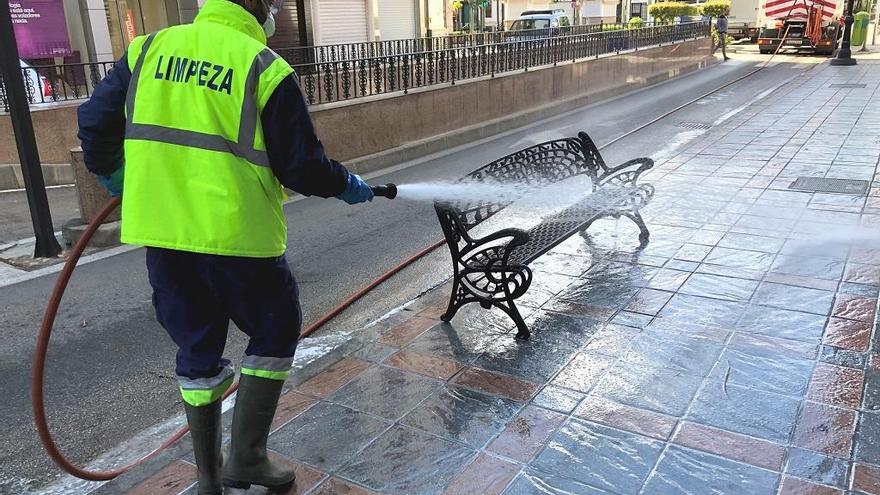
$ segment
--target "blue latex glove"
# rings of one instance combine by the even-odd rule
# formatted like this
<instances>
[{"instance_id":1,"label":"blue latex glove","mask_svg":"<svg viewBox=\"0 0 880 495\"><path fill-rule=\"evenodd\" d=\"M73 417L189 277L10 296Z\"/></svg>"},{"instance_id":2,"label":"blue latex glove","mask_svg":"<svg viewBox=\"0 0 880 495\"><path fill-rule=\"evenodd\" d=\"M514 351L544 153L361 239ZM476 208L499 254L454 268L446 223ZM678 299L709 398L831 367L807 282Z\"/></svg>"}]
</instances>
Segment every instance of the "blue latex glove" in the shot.
<instances>
[{"instance_id":1,"label":"blue latex glove","mask_svg":"<svg viewBox=\"0 0 880 495\"><path fill-rule=\"evenodd\" d=\"M349 173L348 183L344 192L336 197L342 200L349 204L355 204L373 200L374 194L369 185L360 178L357 174Z\"/></svg>"},{"instance_id":2,"label":"blue latex glove","mask_svg":"<svg viewBox=\"0 0 880 495\"><path fill-rule=\"evenodd\" d=\"M105 189L109 192L111 197L119 196L123 192L124 172L124 166L118 169L112 174L108 176L106 175L96 175L97 179Z\"/></svg>"}]
</instances>

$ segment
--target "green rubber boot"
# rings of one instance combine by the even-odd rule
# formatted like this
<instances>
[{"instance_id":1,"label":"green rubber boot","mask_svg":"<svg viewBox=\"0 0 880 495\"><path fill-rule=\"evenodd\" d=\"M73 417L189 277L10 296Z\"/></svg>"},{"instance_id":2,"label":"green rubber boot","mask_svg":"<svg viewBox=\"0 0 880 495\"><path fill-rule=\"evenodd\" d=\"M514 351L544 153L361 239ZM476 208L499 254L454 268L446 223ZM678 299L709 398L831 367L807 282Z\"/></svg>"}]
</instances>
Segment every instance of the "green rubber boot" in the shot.
<instances>
[{"instance_id":1,"label":"green rubber boot","mask_svg":"<svg viewBox=\"0 0 880 495\"><path fill-rule=\"evenodd\" d=\"M240 378L233 418L232 434L229 458L223 469L223 481L225 486L247 490L252 484L274 489L282 489L291 486L295 479L294 469L290 466L279 466L270 462L267 453L267 441L284 381L280 381L243 374Z\"/></svg>"},{"instance_id":2,"label":"green rubber boot","mask_svg":"<svg viewBox=\"0 0 880 495\"><path fill-rule=\"evenodd\" d=\"M211 404L199 407L184 403L187 420L190 430L198 472L198 495L221 495L223 491L221 468L222 463L221 450L221 401L218 400Z\"/></svg>"}]
</instances>

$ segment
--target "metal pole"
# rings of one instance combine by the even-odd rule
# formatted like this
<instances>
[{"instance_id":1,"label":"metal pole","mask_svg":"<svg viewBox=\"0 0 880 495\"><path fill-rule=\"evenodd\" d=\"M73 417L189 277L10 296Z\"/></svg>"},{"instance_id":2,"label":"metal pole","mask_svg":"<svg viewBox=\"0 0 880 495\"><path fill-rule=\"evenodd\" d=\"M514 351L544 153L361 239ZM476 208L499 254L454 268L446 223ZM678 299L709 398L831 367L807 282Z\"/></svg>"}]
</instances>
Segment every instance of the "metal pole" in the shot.
<instances>
[{"instance_id":1,"label":"metal pole","mask_svg":"<svg viewBox=\"0 0 880 495\"><path fill-rule=\"evenodd\" d=\"M854 0L848 0L846 8L844 32L841 47L838 51L836 57L831 60L829 64L836 66L849 66L857 64L856 60L852 58L850 42L852 26L854 19L852 11Z\"/></svg>"},{"instance_id":2,"label":"metal pole","mask_svg":"<svg viewBox=\"0 0 880 495\"><path fill-rule=\"evenodd\" d=\"M55 236L31 118L28 99L20 66L9 5L6 0L0 0L0 72L6 84L8 104L22 170L29 207L36 240L34 257L55 257L62 251Z\"/></svg>"},{"instance_id":3,"label":"metal pole","mask_svg":"<svg viewBox=\"0 0 880 495\"><path fill-rule=\"evenodd\" d=\"M880 23L880 0L877 1L879 2L875 2L874 9L875 13L874 24L872 35L872 45L876 44L877 33L878 27L878 23Z\"/></svg>"}]
</instances>

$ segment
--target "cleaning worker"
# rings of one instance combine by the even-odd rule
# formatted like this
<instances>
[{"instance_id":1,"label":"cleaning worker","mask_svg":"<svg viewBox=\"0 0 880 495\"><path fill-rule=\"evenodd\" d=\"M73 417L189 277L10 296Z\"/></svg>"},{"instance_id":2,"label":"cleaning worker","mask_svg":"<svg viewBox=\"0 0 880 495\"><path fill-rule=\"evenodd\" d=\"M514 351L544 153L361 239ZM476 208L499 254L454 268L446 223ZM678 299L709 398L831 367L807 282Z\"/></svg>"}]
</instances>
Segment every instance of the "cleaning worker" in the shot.
<instances>
[{"instance_id":1,"label":"cleaning worker","mask_svg":"<svg viewBox=\"0 0 880 495\"><path fill-rule=\"evenodd\" d=\"M198 469L198 494L222 494L223 485L244 489L254 484L276 489L292 485L294 469L268 460L266 444L282 386L291 367L301 325L297 285L285 259L287 234L282 205L285 198L282 185L305 195L339 198L350 204L373 200L373 192L362 179L325 155L291 66L265 45L274 30L274 13L281 6L262 0L207 0L192 25L174 26L133 40L127 51L79 110L79 133L86 165L114 196L123 193L121 242L146 246L146 260L157 319L177 345L176 368ZM235 373L223 355L230 319L248 336L233 418L231 448L224 461L221 457L221 396L230 387Z\"/></svg>"}]
</instances>

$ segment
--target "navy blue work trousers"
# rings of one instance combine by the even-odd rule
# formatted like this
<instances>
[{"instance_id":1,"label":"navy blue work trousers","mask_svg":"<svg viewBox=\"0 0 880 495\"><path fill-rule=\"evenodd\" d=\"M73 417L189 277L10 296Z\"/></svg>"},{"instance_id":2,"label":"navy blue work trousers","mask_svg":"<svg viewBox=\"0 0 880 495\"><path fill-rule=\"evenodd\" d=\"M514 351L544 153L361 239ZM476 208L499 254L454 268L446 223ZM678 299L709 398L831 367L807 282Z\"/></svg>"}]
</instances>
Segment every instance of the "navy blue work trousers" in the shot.
<instances>
[{"instance_id":1,"label":"navy blue work trousers","mask_svg":"<svg viewBox=\"0 0 880 495\"><path fill-rule=\"evenodd\" d=\"M212 255L157 248L147 248L146 261L153 293L153 302L159 322L179 348L176 360L177 376L193 379L215 377L229 364L223 357L230 319L250 337L245 355L285 358L294 356L301 328L302 316L298 294L298 286L283 255L276 258L252 258Z\"/></svg>"}]
</instances>

